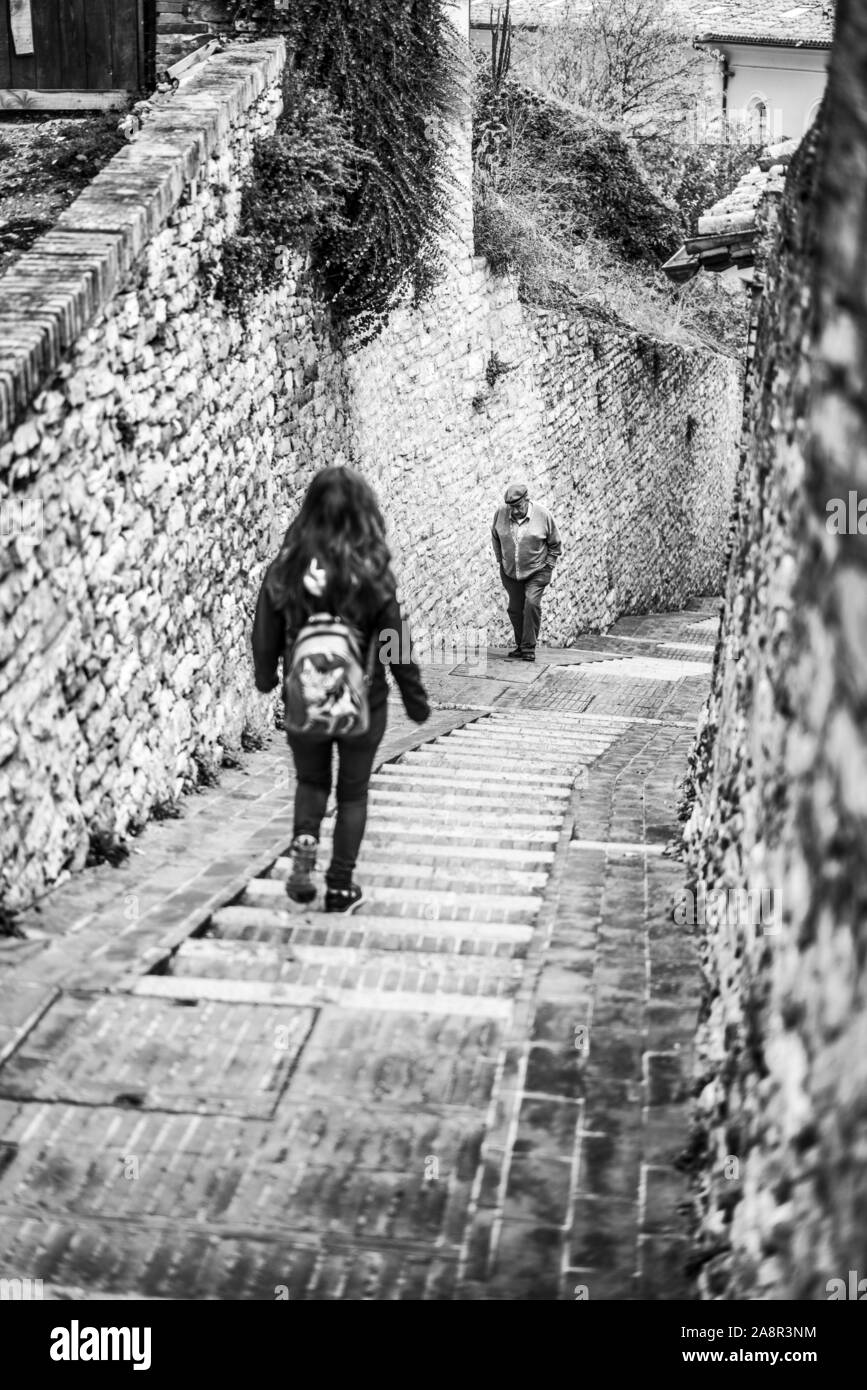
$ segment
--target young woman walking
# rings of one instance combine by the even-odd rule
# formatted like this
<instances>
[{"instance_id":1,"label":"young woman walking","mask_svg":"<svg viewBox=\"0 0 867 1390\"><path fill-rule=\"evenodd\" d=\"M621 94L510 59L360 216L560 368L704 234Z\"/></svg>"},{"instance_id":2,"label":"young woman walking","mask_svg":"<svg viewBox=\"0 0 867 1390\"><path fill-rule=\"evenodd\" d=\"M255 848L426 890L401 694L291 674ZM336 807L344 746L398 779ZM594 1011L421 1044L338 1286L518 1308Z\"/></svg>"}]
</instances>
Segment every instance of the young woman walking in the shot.
<instances>
[{"instance_id":1,"label":"young woman walking","mask_svg":"<svg viewBox=\"0 0 867 1390\"><path fill-rule=\"evenodd\" d=\"M373 492L361 475L347 467L328 467L317 474L310 483L298 515L288 529L281 550L266 572L258 599L252 638L256 689L266 693L278 686L278 660L288 652L302 626L315 613L330 613L355 628L365 665L373 657L368 696L370 720L365 734L317 741L289 733L288 738L296 770L292 871L286 889L295 902L312 902L317 893L313 881L320 830L332 785L333 748L338 749L337 808L331 861L326 873L325 912L354 911L364 895L352 878L366 824L368 790L374 759L386 727L388 693L385 666L390 664L409 718L420 725L431 713L417 665L409 657L409 634L398 601L382 515Z\"/></svg>"}]
</instances>

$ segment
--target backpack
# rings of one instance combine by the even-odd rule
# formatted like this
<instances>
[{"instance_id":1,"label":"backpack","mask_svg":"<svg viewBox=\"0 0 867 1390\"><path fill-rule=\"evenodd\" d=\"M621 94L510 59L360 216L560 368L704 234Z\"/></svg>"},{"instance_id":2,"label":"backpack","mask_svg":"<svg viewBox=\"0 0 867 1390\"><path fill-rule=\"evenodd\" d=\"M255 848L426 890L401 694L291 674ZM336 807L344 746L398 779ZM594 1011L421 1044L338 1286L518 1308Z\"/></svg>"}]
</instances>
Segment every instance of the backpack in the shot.
<instances>
[{"instance_id":1,"label":"backpack","mask_svg":"<svg viewBox=\"0 0 867 1390\"><path fill-rule=\"evenodd\" d=\"M368 692L376 647L375 639L371 641L366 667L362 659L359 636L351 626L332 614L316 613L311 616L301 628L284 661L285 728L288 733L323 740L361 735L368 730L370 718Z\"/></svg>"}]
</instances>

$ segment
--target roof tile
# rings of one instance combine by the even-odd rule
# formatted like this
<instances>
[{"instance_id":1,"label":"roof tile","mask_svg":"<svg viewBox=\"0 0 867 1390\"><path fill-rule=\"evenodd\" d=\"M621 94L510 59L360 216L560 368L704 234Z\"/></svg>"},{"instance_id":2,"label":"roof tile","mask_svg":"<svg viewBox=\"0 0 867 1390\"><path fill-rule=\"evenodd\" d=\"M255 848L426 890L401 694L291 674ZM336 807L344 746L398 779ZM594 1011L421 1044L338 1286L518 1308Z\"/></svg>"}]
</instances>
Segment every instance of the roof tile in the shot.
<instances>
[{"instance_id":1,"label":"roof tile","mask_svg":"<svg viewBox=\"0 0 867 1390\"><path fill-rule=\"evenodd\" d=\"M767 37L779 42L830 42L833 30L833 4L826 0L669 0L672 17L691 35L710 34L734 37ZM578 19L589 9L588 0L512 0L511 13L515 24L546 24L567 16ZM491 10L505 9L504 0L472 0L471 18L474 25L490 24Z\"/></svg>"}]
</instances>

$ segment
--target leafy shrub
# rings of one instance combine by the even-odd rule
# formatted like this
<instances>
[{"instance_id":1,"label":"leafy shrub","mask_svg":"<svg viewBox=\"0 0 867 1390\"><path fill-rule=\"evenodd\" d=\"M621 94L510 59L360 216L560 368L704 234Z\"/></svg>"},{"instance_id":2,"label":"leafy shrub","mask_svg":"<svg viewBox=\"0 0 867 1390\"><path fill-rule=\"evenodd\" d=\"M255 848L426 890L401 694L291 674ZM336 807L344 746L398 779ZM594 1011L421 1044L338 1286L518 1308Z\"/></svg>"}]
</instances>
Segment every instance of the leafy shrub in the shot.
<instances>
[{"instance_id":1,"label":"leafy shrub","mask_svg":"<svg viewBox=\"0 0 867 1390\"><path fill-rule=\"evenodd\" d=\"M442 0L323 0L293 0L287 18L289 43L298 66L312 83L329 91L347 122L354 142L365 155L358 184L347 199L347 225L333 224L318 247L336 320L353 320L356 332L369 333L403 291L411 287L417 301L426 298L443 269L440 240L450 227L453 182L449 171L448 132L460 95L456 37Z\"/></svg>"}]
</instances>

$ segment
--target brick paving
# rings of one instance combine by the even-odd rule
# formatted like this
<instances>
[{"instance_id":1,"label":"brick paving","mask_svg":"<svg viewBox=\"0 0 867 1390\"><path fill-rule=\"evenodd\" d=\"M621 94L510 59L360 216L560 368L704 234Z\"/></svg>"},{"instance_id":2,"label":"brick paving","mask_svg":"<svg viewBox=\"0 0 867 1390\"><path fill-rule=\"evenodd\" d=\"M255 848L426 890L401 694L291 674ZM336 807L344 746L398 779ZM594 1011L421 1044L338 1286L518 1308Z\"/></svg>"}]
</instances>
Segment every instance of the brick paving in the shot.
<instances>
[{"instance_id":1,"label":"brick paving","mask_svg":"<svg viewBox=\"0 0 867 1390\"><path fill-rule=\"evenodd\" d=\"M670 920L684 871L668 851L677 833L675 803L706 687L719 605L707 599L682 612L624 619L609 633L562 651L541 649L535 667L519 667L491 651L485 668L427 668L435 714L419 729L394 708L376 772L360 873L367 897L349 920L291 904L285 894L293 785L281 736L184 806L183 818L147 826L123 866L85 871L22 917L25 938L0 943L0 1273L44 1280L47 1297L543 1300L688 1298L686 1180L677 1164L687 1142L686 1099L700 987L695 941ZM327 862L330 820L325 822L321 861Z\"/></svg>"}]
</instances>

